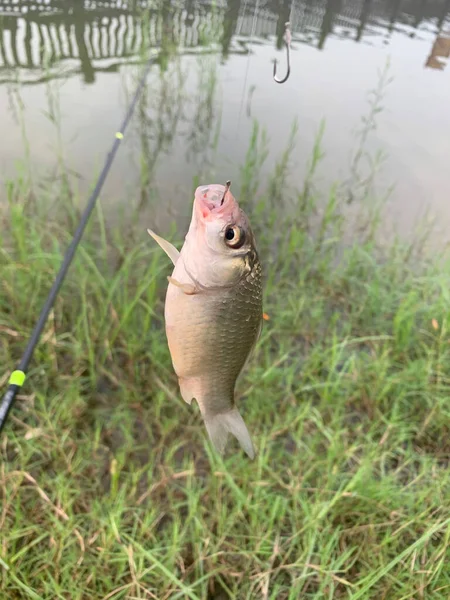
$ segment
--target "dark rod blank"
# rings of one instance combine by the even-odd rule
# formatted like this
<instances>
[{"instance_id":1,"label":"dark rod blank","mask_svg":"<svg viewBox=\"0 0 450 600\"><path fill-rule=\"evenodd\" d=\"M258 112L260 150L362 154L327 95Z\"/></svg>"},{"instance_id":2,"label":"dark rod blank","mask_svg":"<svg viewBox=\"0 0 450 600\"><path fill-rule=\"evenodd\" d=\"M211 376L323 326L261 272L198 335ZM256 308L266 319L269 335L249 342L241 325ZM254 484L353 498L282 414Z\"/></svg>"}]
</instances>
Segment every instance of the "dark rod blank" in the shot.
<instances>
[{"instance_id":1,"label":"dark rod blank","mask_svg":"<svg viewBox=\"0 0 450 600\"><path fill-rule=\"evenodd\" d=\"M133 114L135 107L145 85L148 73L155 58L151 57L147 63L145 69L120 129L115 135L115 140L111 150L107 156L104 166L92 194L89 199L71 243L66 251L63 261L43 307L25 350L16 370L12 374L10 378L8 388L0 404L0 434L4 426L10 410L25 380L26 373L35 348L39 341L40 336L44 328L53 305L70 266L85 229L114 159L115 155L124 136L125 131Z\"/></svg>"}]
</instances>

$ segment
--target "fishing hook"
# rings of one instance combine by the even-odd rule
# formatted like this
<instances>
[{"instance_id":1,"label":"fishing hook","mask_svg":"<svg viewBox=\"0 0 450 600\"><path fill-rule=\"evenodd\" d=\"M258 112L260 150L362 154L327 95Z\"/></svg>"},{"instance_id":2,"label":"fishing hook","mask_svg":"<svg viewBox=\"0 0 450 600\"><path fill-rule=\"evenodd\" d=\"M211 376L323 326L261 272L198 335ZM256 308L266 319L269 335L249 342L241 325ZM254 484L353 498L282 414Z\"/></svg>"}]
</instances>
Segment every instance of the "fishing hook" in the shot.
<instances>
[{"instance_id":1,"label":"fishing hook","mask_svg":"<svg viewBox=\"0 0 450 600\"><path fill-rule=\"evenodd\" d=\"M290 23L286 21L285 26L285 41L287 57L287 71L285 77L282 79L277 78L276 76L277 62L275 58L274 60L273 73L273 77L274 81L280 84L286 82L290 75L290 46L291 40Z\"/></svg>"},{"instance_id":2,"label":"fishing hook","mask_svg":"<svg viewBox=\"0 0 450 600\"><path fill-rule=\"evenodd\" d=\"M225 198L226 195L229 190L229 189L231 185L231 180L228 180L226 183L226 188L224 192L222 200L220 205L222 206L224 202Z\"/></svg>"}]
</instances>

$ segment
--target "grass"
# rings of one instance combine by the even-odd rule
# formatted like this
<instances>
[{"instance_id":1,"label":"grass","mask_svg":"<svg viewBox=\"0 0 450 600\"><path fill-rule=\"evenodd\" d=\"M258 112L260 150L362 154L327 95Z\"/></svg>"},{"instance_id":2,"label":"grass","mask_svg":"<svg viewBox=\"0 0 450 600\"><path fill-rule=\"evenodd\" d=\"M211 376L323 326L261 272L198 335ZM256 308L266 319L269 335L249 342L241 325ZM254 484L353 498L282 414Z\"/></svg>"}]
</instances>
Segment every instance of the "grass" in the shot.
<instances>
[{"instance_id":1,"label":"grass","mask_svg":"<svg viewBox=\"0 0 450 600\"><path fill-rule=\"evenodd\" d=\"M375 213L345 247L347 195L334 186L325 204L314 192L313 177L322 153L319 131L307 180L298 191L284 187L296 131L263 190L258 189L265 152L264 135L256 125L242 170L243 203L255 228L265 274L265 310L270 319L238 385L238 403L259 452L251 463L231 439L223 460L211 450L198 411L181 401L163 330L163 300L170 263L160 249L137 231L107 229L100 206L87 232L36 352L27 382L0 440L0 597L10 599L165 599L222 600L374 599L379 600L448 599L450 595L449 548L450 537L449 404L449 262L430 262L415 247L395 241L380 249L376 242ZM0 356L3 386L22 352L75 227L78 213L69 200L56 219L49 221L46 193L27 195L24 178L7 184L8 208L4 215L0 252ZM272 209L285 201L289 217Z\"/></svg>"}]
</instances>

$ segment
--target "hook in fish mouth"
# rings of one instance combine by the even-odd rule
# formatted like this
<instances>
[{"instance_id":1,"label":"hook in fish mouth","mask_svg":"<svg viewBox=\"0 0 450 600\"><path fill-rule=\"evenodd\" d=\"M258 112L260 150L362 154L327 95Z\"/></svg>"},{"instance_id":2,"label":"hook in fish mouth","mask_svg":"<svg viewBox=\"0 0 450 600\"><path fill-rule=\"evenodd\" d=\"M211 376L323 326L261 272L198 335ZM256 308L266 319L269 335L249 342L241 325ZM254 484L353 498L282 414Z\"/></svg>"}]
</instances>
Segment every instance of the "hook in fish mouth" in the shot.
<instances>
[{"instance_id":1,"label":"hook in fish mouth","mask_svg":"<svg viewBox=\"0 0 450 600\"><path fill-rule=\"evenodd\" d=\"M220 205L221 206L223 205L225 198L225 197L227 193L230 188L231 184L231 180L227 180L226 183L226 188L223 195Z\"/></svg>"}]
</instances>

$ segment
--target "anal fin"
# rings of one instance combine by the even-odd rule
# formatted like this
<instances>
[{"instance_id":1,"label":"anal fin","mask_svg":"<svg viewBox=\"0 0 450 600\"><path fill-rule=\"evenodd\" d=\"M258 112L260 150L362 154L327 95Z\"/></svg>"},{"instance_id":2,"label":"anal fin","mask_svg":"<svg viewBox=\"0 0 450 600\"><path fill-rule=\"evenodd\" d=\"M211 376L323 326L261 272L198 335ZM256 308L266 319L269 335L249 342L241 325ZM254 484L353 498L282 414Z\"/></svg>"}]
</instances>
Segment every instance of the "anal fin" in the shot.
<instances>
[{"instance_id":1,"label":"anal fin","mask_svg":"<svg viewBox=\"0 0 450 600\"><path fill-rule=\"evenodd\" d=\"M180 392L184 401L188 404L191 405L192 400L198 396L197 380L193 378L186 378L180 377L179 382Z\"/></svg>"}]
</instances>

